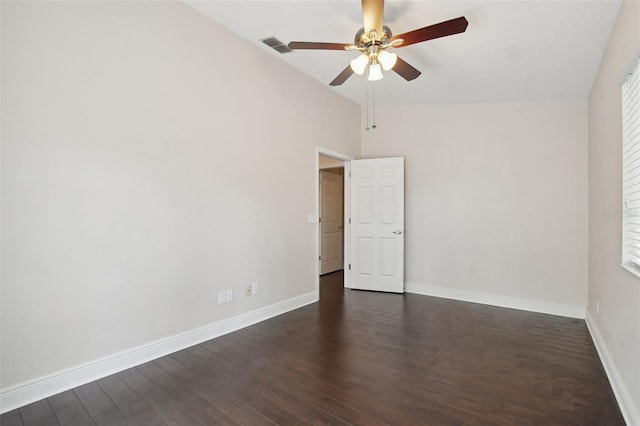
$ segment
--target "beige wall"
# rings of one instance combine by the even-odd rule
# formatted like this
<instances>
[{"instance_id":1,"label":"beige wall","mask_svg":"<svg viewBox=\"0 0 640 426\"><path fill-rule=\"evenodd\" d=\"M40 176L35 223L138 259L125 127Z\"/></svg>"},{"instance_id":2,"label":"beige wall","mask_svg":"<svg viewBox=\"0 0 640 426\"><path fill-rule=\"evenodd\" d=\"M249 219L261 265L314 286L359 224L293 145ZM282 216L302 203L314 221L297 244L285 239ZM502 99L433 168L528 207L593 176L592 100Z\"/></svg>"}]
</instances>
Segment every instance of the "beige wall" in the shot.
<instances>
[{"instance_id":1,"label":"beige wall","mask_svg":"<svg viewBox=\"0 0 640 426\"><path fill-rule=\"evenodd\" d=\"M315 291L315 227L308 224L308 214L315 211L316 145L355 156L360 145L359 108L255 46L228 32L181 2L2 2L2 336L1 385L5 388L242 313ZM218 306L217 291L235 288L235 301ZM244 285L258 281L261 285L260 296L242 297Z\"/></svg>"},{"instance_id":2,"label":"beige wall","mask_svg":"<svg viewBox=\"0 0 640 426\"><path fill-rule=\"evenodd\" d=\"M360 133L359 108L248 43L178 2L2 2L2 214L1 387L5 388L143 344L314 291L315 273L315 228L306 221L315 208L315 145L354 156L406 156L406 279L411 282L576 306L587 305L587 106L583 103L466 105L378 108L378 130ZM620 268L620 219L603 213L620 207L620 115L619 84L625 69L640 51L640 2L624 2L589 103L589 308L632 402L640 399L640 281ZM218 306L217 291L234 287L235 302ZM243 285L260 281L260 297L241 298ZM600 301L600 315L594 313L595 301Z\"/></svg>"},{"instance_id":3,"label":"beige wall","mask_svg":"<svg viewBox=\"0 0 640 426\"><path fill-rule=\"evenodd\" d=\"M629 67L640 56L640 1L625 1L622 5L589 100L589 315L604 340L604 344L613 364L614 372L622 382L620 397L624 398L636 422L640 425L640 278L633 276L619 266L621 262L621 215L607 213L620 211L622 205L621 176L621 112L620 85ZM600 314L596 313L596 304L599 300Z\"/></svg>"},{"instance_id":4,"label":"beige wall","mask_svg":"<svg viewBox=\"0 0 640 426\"><path fill-rule=\"evenodd\" d=\"M397 107L378 108L378 129L364 133L362 151L365 157L388 156L406 156L406 281L413 284L433 286L573 306L587 306L587 118L586 103L550 103L546 104L499 104Z\"/></svg>"}]
</instances>

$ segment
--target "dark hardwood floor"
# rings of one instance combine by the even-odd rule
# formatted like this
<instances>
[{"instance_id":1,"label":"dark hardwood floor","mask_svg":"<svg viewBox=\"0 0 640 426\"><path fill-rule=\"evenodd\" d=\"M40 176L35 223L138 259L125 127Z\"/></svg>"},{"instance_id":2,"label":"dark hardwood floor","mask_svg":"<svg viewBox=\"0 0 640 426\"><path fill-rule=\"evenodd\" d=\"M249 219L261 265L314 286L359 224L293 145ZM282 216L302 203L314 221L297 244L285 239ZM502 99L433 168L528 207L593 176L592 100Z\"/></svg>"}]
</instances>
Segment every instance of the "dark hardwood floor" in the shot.
<instances>
[{"instance_id":1,"label":"dark hardwood floor","mask_svg":"<svg viewBox=\"0 0 640 426\"><path fill-rule=\"evenodd\" d=\"M1 426L24 425L88 425L92 424L181 425L241 424L246 425L300 424L361 425L625 425L584 321L409 294L402 295L343 290L339 273L322 277L320 303L314 304L4 414L0 419Z\"/></svg>"}]
</instances>

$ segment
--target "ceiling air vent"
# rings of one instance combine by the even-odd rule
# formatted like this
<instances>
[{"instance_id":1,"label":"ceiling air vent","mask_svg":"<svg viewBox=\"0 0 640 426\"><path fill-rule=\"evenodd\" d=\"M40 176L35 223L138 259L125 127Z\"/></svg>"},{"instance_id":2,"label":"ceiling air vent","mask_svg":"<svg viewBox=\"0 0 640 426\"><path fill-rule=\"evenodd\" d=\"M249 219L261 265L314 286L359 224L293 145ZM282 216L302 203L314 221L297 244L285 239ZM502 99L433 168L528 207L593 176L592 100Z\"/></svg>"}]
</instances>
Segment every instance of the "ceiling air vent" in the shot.
<instances>
[{"instance_id":1,"label":"ceiling air vent","mask_svg":"<svg viewBox=\"0 0 640 426\"><path fill-rule=\"evenodd\" d=\"M291 49L290 49L279 40L274 37L270 37L262 40L261 41L270 47L282 54L286 53L291 52Z\"/></svg>"}]
</instances>

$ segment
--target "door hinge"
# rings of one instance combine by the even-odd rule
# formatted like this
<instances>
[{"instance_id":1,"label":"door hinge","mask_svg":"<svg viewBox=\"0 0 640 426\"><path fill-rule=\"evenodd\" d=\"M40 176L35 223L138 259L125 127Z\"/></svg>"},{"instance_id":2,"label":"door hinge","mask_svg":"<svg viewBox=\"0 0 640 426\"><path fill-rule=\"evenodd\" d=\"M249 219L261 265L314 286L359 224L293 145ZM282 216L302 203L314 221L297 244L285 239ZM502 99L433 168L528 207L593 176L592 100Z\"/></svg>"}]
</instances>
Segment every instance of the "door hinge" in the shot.
<instances>
[{"instance_id":1,"label":"door hinge","mask_svg":"<svg viewBox=\"0 0 640 426\"><path fill-rule=\"evenodd\" d=\"M322 219L321 221L321 217L318 218L318 223L321 223Z\"/></svg>"},{"instance_id":2,"label":"door hinge","mask_svg":"<svg viewBox=\"0 0 640 426\"><path fill-rule=\"evenodd\" d=\"M349 218L348 221L349 224L351 224L351 218Z\"/></svg>"},{"instance_id":3,"label":"door hinge","mask_svg":"<svg viewBox=\"0 0 640 426\"><path fill-rule=\"evenodd\" d=\"M320 255L318 260L320 261L321 260L321 256Z\"/></svg>"},{"instance_id":4,"label":"door hinge","mask_svg":"<svg viewBox=\"0 0 640 426\"><path fill-rule=\"evenodd\" d=\"M349 270L351 270L351 264L349 264L348 267Z\"/></svg>"}]
</instances>

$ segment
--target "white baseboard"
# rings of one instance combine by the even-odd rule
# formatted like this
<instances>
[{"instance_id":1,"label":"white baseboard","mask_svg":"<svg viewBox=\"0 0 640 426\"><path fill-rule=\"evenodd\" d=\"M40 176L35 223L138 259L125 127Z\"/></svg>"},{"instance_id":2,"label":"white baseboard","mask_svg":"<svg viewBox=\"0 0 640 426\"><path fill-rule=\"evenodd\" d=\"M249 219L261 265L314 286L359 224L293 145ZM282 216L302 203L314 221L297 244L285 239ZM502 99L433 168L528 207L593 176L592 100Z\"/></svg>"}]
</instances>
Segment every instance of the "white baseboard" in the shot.
<instances>
[{"instance_id":1,"label":"white baseboard","mask_svg":"<svg viewBox=\"0 0 640 426\"><path fill-rule=\"evenodd\" d=\"M623 416L628 425L640 425L640 401L633 400L627 387L620 377L622 377L614 362L602 336L592 317L590 312L586 312L586 323L597 351L599 355Z\"/></svg>"},{"instance_id":2,"label":"white baseboard","mask_svg":"<svg viewBox=\"0 0 640 426\"><path fill-rule=\"evenodd\" d=\"M572 305L568 305L525 299L484 293L466 290L441 287L423 284L409 283L405 283L405 291L411 293L483 304L548 314L574 318L584 319L586 310L585 307Z\"/></svg>"},{"instance_id":3,"label":"white baseboard","mask_svg":"<svg viewBox=\"0 0 640 426\"><path fill-rule=\"evenodd\" d=\"M120 353L68 369L18 385L0 390L0 413L4 413L31 403L99 379L172 353L237 330L318 301L318 292L314 291L303 295L192 330L125 351Z\"/></svg>"}]
</instances>

